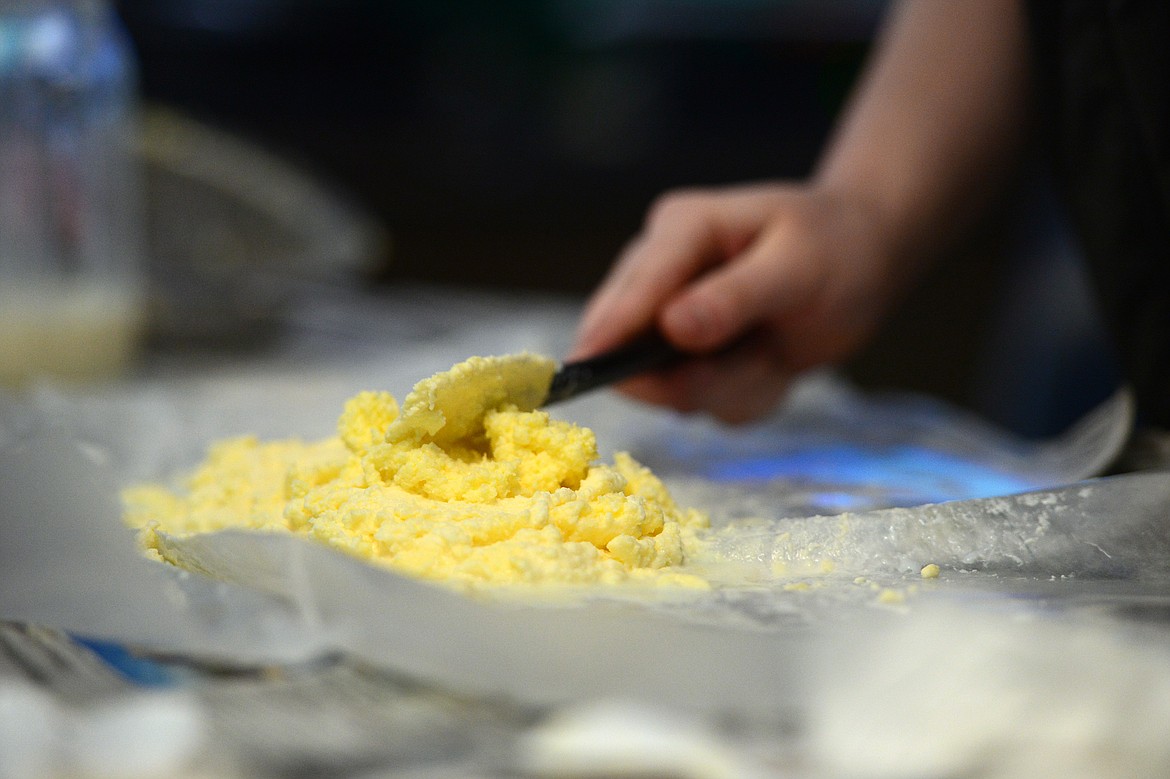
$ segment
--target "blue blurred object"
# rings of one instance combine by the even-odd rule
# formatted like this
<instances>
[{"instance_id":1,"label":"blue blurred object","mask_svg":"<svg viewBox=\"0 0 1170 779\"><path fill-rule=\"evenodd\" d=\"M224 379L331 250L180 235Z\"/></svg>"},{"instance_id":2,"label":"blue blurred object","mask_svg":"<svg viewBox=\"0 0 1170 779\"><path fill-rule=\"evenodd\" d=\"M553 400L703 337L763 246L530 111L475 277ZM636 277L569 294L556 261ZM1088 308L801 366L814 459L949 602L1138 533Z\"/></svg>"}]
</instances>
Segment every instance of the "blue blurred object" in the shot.
<instances>
[{"instance_id":1,"label":"blue blurred object","mask_svg":"<svg viewBox=\"0 0 1170 779\"><path fill-rule=\"evenodd\" d=\"M751 482L780 479L813 483L864 485L870 489L882 489L888 496L890 505L912 505L949 500L996 496L1039 487L1035 480L972 459L910 443L883 447L866 447L846 442L828 442L823 444L769 455L752 455L726 459L714 458L702 471L702 475L717 481ZM846 505L851 510L863 505L859 497L836 491L826 491L823 495L825 505Z\"/></svg>"},{"instance_id":2,"label":"blue blurred object","mask_svg":"<svg viewBox=\"0 0 1170 779\"><path fill-rule=\"evenodd\" d=\"M159 688L175 686L182 680L184 674L175 668L141 656L134 653L124 645L115 642L72 636L73 640L79 645L91 651L122 678L138 687Z\"/></svg>"},{"instance_id":3,"label":"blue blurred object","mask_svg":"<svg viewBox=\"0 0 1170 779\"><path fill-rule=\"evenodd\" d=\"M829 376L802 383L785 409L756 427L739 428L682 418L648 429L633 448L635 455L655 471L675 479L705 481L721 494L750 496L755 505L744 510L796 516L869 510L992 497L1057 486L1097 475L1116 456L1132 425L1132 404L1121 392L1060 434L1039 442L1013 435L943 401L913 393L881 394L860 392Z\"/></svg>"}]
</instances>

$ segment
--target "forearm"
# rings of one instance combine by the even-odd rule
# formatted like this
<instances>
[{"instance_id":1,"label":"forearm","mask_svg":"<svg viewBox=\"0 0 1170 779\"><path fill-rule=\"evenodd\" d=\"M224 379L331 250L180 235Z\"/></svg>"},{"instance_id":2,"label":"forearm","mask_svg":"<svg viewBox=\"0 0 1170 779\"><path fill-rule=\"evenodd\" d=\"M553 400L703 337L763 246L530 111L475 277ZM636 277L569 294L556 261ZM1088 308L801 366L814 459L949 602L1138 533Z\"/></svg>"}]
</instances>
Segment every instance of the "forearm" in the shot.
<instances>
[{"instance_id":1,"label":"forearm","mask_svg":"<svg viewBox=\"0 0 1170 779\"><path fill-rule=\"evenodd\" d=\"M1011 166L1025 133L1028 66L1020 0L905 0L890 18L871 64L811 181L676 192L658 199L638 236L627 247L583 314L574 353L577 358L593 355L654 327L680 348L698 356L664 375L649 375L625 386L636 397L684 410L704 409L732 422L765 414L800 370L845 359L870 337L920 264L974 217Z\"/></svg>"},{"instance_id":2,"label":"forearm","mask_svg":"<svg viewBox=\"0 0 1170 779\"><path fill-rule=\"evenodd\" d=\"M1023 12L1018 0L905 0L894 8L884 27L876 51L813 178L816 185L864 199L880 212L894 272L931 254L973 221L1009 174L1027 130L1028 68Z\"/></svg>"}]
</instances>

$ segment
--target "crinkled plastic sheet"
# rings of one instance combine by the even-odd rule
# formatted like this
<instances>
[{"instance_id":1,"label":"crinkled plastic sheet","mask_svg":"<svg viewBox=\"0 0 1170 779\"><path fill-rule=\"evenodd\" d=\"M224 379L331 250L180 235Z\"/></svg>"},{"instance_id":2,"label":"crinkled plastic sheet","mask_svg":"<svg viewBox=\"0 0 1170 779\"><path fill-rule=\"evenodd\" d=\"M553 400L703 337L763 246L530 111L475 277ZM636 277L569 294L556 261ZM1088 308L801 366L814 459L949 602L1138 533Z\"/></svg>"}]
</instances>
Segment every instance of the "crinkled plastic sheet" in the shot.
<instances>
[{"instance_id":1,"label":"crinkled plastic sheet","mask_svg":"<svg viewBox=\"0 0 1170 779\"><path fill-rule=\"evenodd\" d=\"M115 527L116 504L109 488L110 470L65 435L48 435L6 452L3 617L57 625L88 635L110 636L153 649L232 662L286 662L334 651L345 651L386 667L463 692L510 695L545 704L596 695L625 695L681 705L756 708L796 703L806 692L803 678L812 631L827 614L810 614L801 594L785 605L763 577L711 593L670 597L604 597L537 600L473 597L398 576L297 538L225 532L181 542L180 549L193 568L215 574L215 579L180 572L138 557L128 531ZM717 551L742 561L772 563L800 547L877 576L911 558L947 561L948 550L960 550L961 562L1011 564L1033 572L1097 566L1104 573L1137 575L1143 565L1162 566L1167 556L1163 506L1170 504L1170 475L1152 473L1109 478L1057 491L993 500L990 511L980 511L980 501L854 516L830 529L831 544L821 543L820 524L842 522L841 518L799 520L752 535L723 530ZM990 535L988 560L972 561L967 542L978 527L1005 524L1007 529ZM848 614L857 604L836 597L829 605L833 616ZM1015 549L1031 547L1030 559L1021 564Z\"/></svg>"},{"instance_id":2,"label":"crinkled plastic sheet","mask_svg":"<svg viewBox=\"0 0 1170 779\"><path fill-rule=\"evenodd\" d=\"M557 305L528 311L471 301L461 327L425 327L395 342L398 320L374 306L362 322L368 338L384 333L389 343L368 343L341 362L320 357L338 350L295 345L288 360L205 372L184 372L84 394L49 387L0 408L0 478L4 497L0 567L0 615L122 641L153 650L240 664L296 661L337 650L448 688L546 703L615 694L689 706L746 709L794 705L807 695L811 640L822 628L875 605L873 591L853 583L856 576L909 591L922 564L1034 577L1088 575L1137 579L1168 567L1165 505L1170 505L1170 476L1158 472L1080 482L1111 460L1129 428L1129 401L1121 395L1061 440L1022 443L940 404L914 398L865 396L826 376L808 380L781 414L753 429L733 429L643 408L604 393L556 408L556 414L592 426L606 454L626 448L664 475L682 502L707 507L716 526L710 548L695 564L723 584L707 594L576 593L561 600L467 595L401 577L297 538L227 533L175 542L198 575L145 560L118 521L117 488L130 481L166 476L196 463L210 440L243 432L271 437L329 435L344 400L360 389L385 388L402 397L414 382L469 355L528 350L561 353L572 312ZM345 327L353 307L315 306L312 331L321 339L321 319ZM815 585L810 592L787 588L796 575ZM417 318L436 307L415 301L408 313ZM833 472L834 461L862 467Z\"/></svg>"},{"instance_id":3,"label":"crinkled plastic sheet","mask_svg":"<svg viewBox=\"0 0 1170 779\"><path fill-rule=\"evenodd\" d=\"M734 523L712 534L710 554L718 560L762 564L774 570L795 571L815 569L826 564L846 572L891 571L916 572L929 562L957 570L975 570L1035 576L1067 576L1127 578L1170 570L1170 473L1159 471L1100 478L1053 490L851 514Z\"/></svg>"}]
</instances>

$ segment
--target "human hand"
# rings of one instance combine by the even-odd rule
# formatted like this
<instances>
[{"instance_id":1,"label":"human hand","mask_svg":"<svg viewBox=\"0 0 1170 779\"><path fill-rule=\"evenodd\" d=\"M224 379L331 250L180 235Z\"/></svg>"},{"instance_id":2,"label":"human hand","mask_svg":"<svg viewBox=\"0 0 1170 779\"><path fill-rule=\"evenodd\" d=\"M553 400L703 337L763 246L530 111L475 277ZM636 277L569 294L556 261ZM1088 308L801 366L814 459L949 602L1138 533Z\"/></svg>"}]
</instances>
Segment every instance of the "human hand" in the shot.
<instances>
[{"instance_id":1,"label":"human hand","mask_svg":"<svg viewBox=\"0 0 1170 779\"><path fill-rule=\"evenodd\" d=\"M651 210L641 233L628 245L585 309L569 359L581 359L618 345L644 331L656 327L671 343L697 357L666 370L629 380L621 388L630 396L685 411L706 411L730 423L746 422L767 413L780 399L794 376L810 367L842 360L859 347L874 331L902 284L878 207L865 199L816 186L778 183L670 193L659 200Z\"/></svg>"}]
</instances>

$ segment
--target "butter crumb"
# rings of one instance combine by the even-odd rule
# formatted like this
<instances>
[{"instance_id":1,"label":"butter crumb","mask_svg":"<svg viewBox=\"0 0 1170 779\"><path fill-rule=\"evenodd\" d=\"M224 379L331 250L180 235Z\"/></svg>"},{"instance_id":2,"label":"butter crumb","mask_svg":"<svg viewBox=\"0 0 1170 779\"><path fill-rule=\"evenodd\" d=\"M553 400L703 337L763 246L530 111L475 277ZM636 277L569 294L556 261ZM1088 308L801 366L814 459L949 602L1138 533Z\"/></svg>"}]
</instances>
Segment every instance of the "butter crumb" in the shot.
<instances>
[{"instance_id":1,"label":"butter crumb","mask_svg":"<svg viewBox=\"0 0 1170 779\"><path fill-rule=\"evenodd\" d=\"M940 574L940 568L937 564L931 563L921 568L921 577L925 579L931 579L938 578Z\"/></svg>"}]
</instances>

